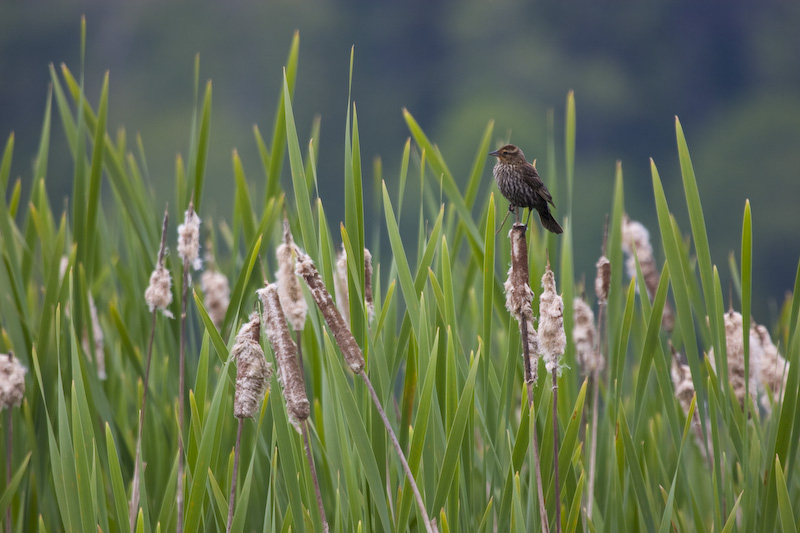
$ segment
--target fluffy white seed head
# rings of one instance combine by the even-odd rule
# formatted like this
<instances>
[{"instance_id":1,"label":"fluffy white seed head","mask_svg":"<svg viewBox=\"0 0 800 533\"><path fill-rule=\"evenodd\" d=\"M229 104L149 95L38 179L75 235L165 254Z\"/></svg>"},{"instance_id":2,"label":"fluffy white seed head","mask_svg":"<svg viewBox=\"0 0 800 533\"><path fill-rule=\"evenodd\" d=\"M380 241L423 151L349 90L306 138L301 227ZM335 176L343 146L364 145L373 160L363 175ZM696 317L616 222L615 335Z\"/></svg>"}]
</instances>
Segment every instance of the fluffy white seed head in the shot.
<instances>
[{"instance_id":1,"label":"fluffy white seed head","mask_svg":"<svg viewBox=\"0 0 800 533\"><path fill-rule=\"evenodd\" d=\"M597 334L594 319L594 314L590 306L582 298L575 298L573 301L573 312L574 324L572 332L573 340L575 345L577 361L585 375L589 375L601 370L604 366L604 359L597 349Z\"/></svg>"},{"instance_id":2,"label":"fluffy white seed head","mask_svg":"<svg viewBox=\"0 0 800 533\"><path fill-rule=\"evenodd\" d=\"M20 405L23 399L25 390L25 375L27 371L16 357L11 353L6 354L0 354L0 409L13 407Z\"/></svg>"},{"instance_id":3,"label":"fluffy white seed head","mask_svg":"<svg viewBox=\"0 0 800 533\"><path fill-rule=\"evenodd\" d=\"M195 270L199 270L202 266L202 261L200 257L200 225L201 221L195 211L192 202L189 206L185 213L184 223L178 226L178 253L181 259L186 263L191 264Z\"/></svg>"},{"instance_id":4,"label":"fluffy white seed head","mask_svg":"<svg viewBox=\"0 0 800 533\"><path fill-rule=\"evenodd\" d=\"M204 295L204 305L216 327L220 328L224 320L230 301L230 289L228 279L225 275L211 268L203 272L201 279L201 284Z\"/></svg>"},{"instance_id":5,"label":"fluffy white seed head","mask_svg":"<svg viewBox=\"0 0 800 533\"><path fill-rule=\"evenodd\" d=\"M173 319L173 315L167 308L172 301L171 278L168 270L164 267L163 263L159 263L151 275L149 285L145 292L145 298L151 312L157 309L162 311L165 316Z\"/></svg>"},{"instance_id":6,"label":"fluffy white seed head","mask_svg":"<svg viewBox=\"0 0 800 533\"><path fill-rule=\"evenodd\" d=\"M560 375L562 368L561 360L566 347L566 337L563 320L563 298L557 294L554 275L548 262L545 273L542 278L543 291L540 297L539 343L548 373Z\"/></svg>"}]
</instances>

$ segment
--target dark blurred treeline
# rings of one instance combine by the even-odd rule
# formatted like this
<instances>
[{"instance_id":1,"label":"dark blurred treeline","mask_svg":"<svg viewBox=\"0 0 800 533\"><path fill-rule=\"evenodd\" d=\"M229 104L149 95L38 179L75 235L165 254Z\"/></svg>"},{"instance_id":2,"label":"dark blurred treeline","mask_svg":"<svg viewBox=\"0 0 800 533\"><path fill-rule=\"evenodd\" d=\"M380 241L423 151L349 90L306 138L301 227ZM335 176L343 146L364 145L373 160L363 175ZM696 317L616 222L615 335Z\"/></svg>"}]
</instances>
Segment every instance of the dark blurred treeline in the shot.
<instances>
[{"instance_id":1,"label":"dark blurred treeline","mask_svg":"<svg viewBox=\"0 0 800 533\"><path fill-rule=\"evenodd\" d=\"M191 116L194 55L200 53L201 80L214 79L212 132L207 181L210 215L227 216L231 208L231 149L238 148L250 182L261 184L262 174L251 128L255 122L267 136L271 131L283 64L294 29L300 29L300 63L294 105L301 138L307 138L314 115L322 115L319 175L328 213L335 221L342 217L342 155L350 46L355 45L353 97L357 105L368 201L372 202L371 161L380 154L391 191L407 131L400 110L406 106L440 148L456 176L465 176L486 121L495 119L495 139L518 144L546 170L546 110L554 107L559 170L563 173L563 115L566 92L576 90L578 138L573 222L577 272L590 272L599 249L605 212L610 209L615 160L622 160L626 186L626 204L631 216L656 229L648 158L654 158L681 226L689 233L675 146L674 115L679 116L687 136L699 182L715 262L726 280L728 251L738 252L744 200L751 199L754 220L755 314L760 322L771 322L786 290L791 290L800 250L800 67L800 4L796 2L707 1L599 2L344 2L334 0L315 2L6 2L0 3L0 135L17 132L13 175L28 185L49 83L48 63L66 63L74 73L79 71L79 18L87 15L86 88L95 104L104 71L111 70L109 127L125 126L130 142L141 132L154 189L167 198L172 193L175 153L187 151ZM69 194L72 165L56 119L48 178L54 203ZM382 226L379 206L366 205L366 215ZM488 192L492 175L486 165L484 190Z\"/></svg>"}]
</instances>

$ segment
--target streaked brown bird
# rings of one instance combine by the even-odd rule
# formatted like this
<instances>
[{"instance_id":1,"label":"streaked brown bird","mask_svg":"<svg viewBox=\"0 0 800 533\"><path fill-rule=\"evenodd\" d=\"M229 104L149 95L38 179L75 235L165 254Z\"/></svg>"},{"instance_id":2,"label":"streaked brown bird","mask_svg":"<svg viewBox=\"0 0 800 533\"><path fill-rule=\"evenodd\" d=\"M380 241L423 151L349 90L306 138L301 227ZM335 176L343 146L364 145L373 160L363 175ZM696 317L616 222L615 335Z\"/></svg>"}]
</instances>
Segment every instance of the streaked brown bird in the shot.
<instances>
[{"instance_id":1,"label":"streaked brown bird","mask_svg":"<svg viewBox=\"0 0 800 533\"><path fill-rule=\"evenodd\" d=\"M488 154L497 157L497 162L493 169L493 175L500 191L510 203L509 210L514 212L516 208L529 208L527 224L532 210L536 210L539 214L542 226L551 232L560 234L564 231L551 214L548 203L555 208L551 195L534 166L527 162L521 149L513 145L507 145Z\"/></svg>"}]
</instances>

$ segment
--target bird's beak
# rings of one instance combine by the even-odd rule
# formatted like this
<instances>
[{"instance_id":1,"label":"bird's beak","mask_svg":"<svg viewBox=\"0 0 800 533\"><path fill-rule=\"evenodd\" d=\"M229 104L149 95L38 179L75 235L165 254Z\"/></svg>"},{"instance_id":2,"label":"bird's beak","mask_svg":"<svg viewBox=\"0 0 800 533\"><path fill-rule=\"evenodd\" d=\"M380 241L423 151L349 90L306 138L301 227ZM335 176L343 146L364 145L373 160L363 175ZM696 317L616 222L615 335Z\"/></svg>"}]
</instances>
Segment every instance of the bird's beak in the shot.
<instances>
[{"instance_id":1,"label":"bird's beak","mask_svg":"<svg viewBox=\"0 0 800 533\"><path fill-rule=\"evenodd\" d=\"M499 151L497 150L491 152L490 151L488 155L499 157L500 155Z\"/></svg>"}]
</instances>

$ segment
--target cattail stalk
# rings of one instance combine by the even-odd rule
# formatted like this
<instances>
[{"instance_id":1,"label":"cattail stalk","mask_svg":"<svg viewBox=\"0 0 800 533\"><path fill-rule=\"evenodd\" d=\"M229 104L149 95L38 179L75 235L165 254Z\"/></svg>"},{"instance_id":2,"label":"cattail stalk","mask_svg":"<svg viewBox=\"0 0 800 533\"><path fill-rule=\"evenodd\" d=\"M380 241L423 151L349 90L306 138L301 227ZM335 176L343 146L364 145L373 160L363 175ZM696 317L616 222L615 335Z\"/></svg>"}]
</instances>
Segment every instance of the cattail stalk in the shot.
<instances>
[{"instance_id":1,"label":"cattail stalk","mask_svg":"<svg viewBox=\"0 0 800 533\"><path fill-rule=\"evenodd\" d=\"M151 277L151 284L144 295L150 306L152 318L147 352L143 385L143 396L141 409L139 413L139 425L137 437L135 467L132 485L130 509L129 514L129 523L131 532L135 531L136 518L140 496L141 470L140 464L142 435L145 418L149 381L149 376L155 332L156 316L158 309L164 310L171 300L172 295L170 290L171 280L168 272L164 266L164 261L167 249L166 243L168 222L168 210L166 208L162 225L162 234L158 257L157 265ZM166 274L166 295L163 289L164 274Z\"/></svg>"},{"instance_id":2,"label":"cattail stalk","mask_svg":"<svg viewBox=\"0 0 800 533\"><path fill-rule=\"evenodd\" d=\"M323 531L327 533L329 528L319 487L319 483L312 455L308 433L308 418L310 414L310 404L307 398L302 370L299 365L296 346L289 332L279 296L279 289L277 284L273 283L257 291L264 308L267 335L277 361L290 421L302 431L305 451L311 474L319 511L323 526Z\"/></svg>"},{"instance_id":3,"label":"cattail stalk","mask_svg":"<svg viewBox=\"0 0 800 533\"><path fill-rule=\"evenodd\" d=\"M519 323L523 352L524 380L527 386L530 421L532 435L534 471L537 487L537 493L542 531L548 531L549 527L543 489L536 426L533 386L537 379L539 349L538 334L533 324L532 302L534 295L529 283L528 252L526 236L526 225L516 222L508 233L511 244L511 265L504 288L506 295L506 307Z\"/></svg>"},{"instance_id":4,"label":"cattail stalk","mask_svg":"<svg viewBox=\"0 0 800 533\"><path fill-rule=\"evenodd\" d=\"M196 269L201 268L201 262L199 258L199 228L200 220L194 210L193 199L191 199L185 215L185 221L178 228L179 237L178 246L178 252L183 261L182 297L181 306L181 332L179 362L179 403L178 468L177 493L176 497L178 510L177 525L178 533L183 532L184 504L184 446L183 437L185 402L185 355L187 338L186 331L186 325L188 301L188 287L191 281L190 265Z\"/></svg>"},{"instance_id":5,"label":"cattail stalk","mask_svg":"<svg viewBox=\"0 0 800 533\"><path fill-rule=\"evenodd\" d=\"M6 487L10 486L11 480L11 466L13 458L12 450L13 442L13 420L11 408L21 405L25 390L25 375L27 371L10 351L8 354L0 354L0 410L6 409L7 413L6 446ZM5 521L6 531L12 531L11 512L10 504L6 510Z\"/></svg>"},{"instance_id":6,"label":"cattail stalk","mask_svg":"<svg viewBox=\"0 0 800 533\"><path fill-rule=\"evenodd\" d=\"M597 333L595 337L596 342L594 351L600 363L594 366L591 374L592 392L592 424L590 450L590 464L587 501L587 517L591 520L594 504L594 487L596 471L597 440L599 401L599 375L605 362L603 357L604 337L604 321L610 287L611 269L610 260L605 256L606 250L608 227L608 221L606 218L601 256L596 263L595 293L597 298L598 308Z\"/></svg>"},{"instance_id":7,"label":"cattail stalk","mask_svg":"<svg viewBox=\"0 0 800 533\"><path fill-rule=\"evenodd\" d=\"M420 493L404 454L381 403L364 370L365 362L362 352L340 313L334 304L330 294L310 257L298 250L298 257L296 271L305 281L313 298L330 329L348 365L353 372L361 377L369 391L376 408L385 426L402 466L413 493L427 532L436 532L429 517Z\"/></svg>"},{"instance_id":8,"label":"cattail stalk","mask_svg":"<svg viewBox=\"0 0 800 533\"><path fill-rule=\"evenodd\" d=\"M558 381L563 365L561 360L566 347L566 337L563 321L563 299L557 294L554 274L551 269L548 258L545 273L542 278L543 291L540 297L540 315L539 332L540 346L545 362L545 367L551 376L553 397L554 479L554 487L556 515L556 531L561 532L560 507L560 491L558 461L558 421L557 417Z\"/></svg>"}]
</instances>

